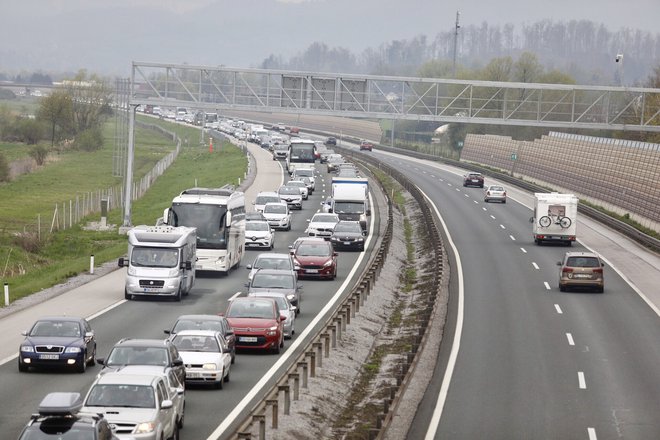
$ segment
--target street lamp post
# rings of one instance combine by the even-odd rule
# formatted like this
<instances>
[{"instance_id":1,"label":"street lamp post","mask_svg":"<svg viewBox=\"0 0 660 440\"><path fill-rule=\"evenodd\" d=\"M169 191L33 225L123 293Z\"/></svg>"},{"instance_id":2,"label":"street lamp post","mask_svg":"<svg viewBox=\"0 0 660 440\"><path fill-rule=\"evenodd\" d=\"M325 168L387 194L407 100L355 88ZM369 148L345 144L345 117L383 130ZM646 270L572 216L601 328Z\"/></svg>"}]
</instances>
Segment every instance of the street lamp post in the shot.
<instances>
[{"instance_id":1,"label":"street lamp post","mask_svg":"<svg viewBox=\"0 0 660 440\"><path fill-rule=\"evenodd\" d=\"M455 29L454 38L453 59L453 78L456 78L456 65L457 49L457 45L458 31L460 27L459 22L460 11L457 11L456 16Z\"/></svg>"},{"instance_id":2,"label":"street lamp post","mask_svg":"<svg viewBox=\"0 0 660 440\"><path fill-rule=\"evenodd\" d=\"M619 85L623 87L625 83L624 78L624 54L622 53L617 53L615 60L616 63L619 64Z\"/></svg>"}]
</instances>

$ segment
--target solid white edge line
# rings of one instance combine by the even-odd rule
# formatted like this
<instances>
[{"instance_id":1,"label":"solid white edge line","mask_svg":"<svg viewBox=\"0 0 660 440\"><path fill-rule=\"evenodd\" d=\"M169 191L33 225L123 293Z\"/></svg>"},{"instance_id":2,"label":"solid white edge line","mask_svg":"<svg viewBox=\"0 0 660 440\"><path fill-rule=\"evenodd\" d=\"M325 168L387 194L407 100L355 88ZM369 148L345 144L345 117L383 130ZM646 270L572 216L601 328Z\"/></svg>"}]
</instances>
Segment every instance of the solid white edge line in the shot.
<instances>
[{"instance_id":1,"label":"solid white edge line","mask_svg":"<svg viewBox=\"0 0 660 440\"><path fill-rule=\"evenodd\" d=\"M551 287L548 282L544 282L544 286L546 287L546 290L551 290Z\"/></svg>"},{"instance_id":2,"label":"solid white edge line","mask_svg":"<svg viewBox=\"0 0 660 440\"><path fill-rule=\"evenodd\" d=\"M538 265L536 264L538 263L532 262L532 266L537 270L539 270L540 269Z\"/></svg>"},{"instance_id":3,"label":"solid white edge line","mask_svg":"<svg viewBox=\"0 0 660 440\"><path fill-rule=\"evenodd\" d=\"M431 205L441 223L446 234L456 259L456 265L458 277L458 303L456 325L453 341L447 365L436 404L425 438L427 440L433 439L437 431L447 397L450 384L455 367L461 339L464 315L464 283L461 259L450 233L443 218L439 212L436 206L426 194L418 187L417 188Z\"/></svg>"},{"instance_id":4,"label":"solid white edge line","mask_svg":"<svg viewBox=\"0 0 660 440\"><path fill-rule=\"evenodd\" d=\"M566 333L567 338L569 345L574 346L575 344L573 337L571 333Z\"/></svg>"},{"instance_id":5,"label":"solid white edge line","mask_svg":"<svg viewBox=\"0 0 660 440\"><path fill-rule=\"evenodd\" d=\"M123 304L129 300L123 299L117 302L112 304L101 310L85 318L90 321L99 316ZM0 366L4 365L17 358L18 358L19 352L16 353L5 358L0 360Z\"/></svg>"},{"instance_id":6,"label":"solid white edge line","mask_svg":"<svg viewBox=\"0 0 660 440\"><path fill-rule=\"evenodd\" d=\"M578 374L579 389L585 389L587 388L586 383L584 372L579 371Z\"/></svg>"},{"instance_id":7,"label":"solid white edge line","mask_svg":"<svg viewBox=\"0 0 660 440\"><path fill-rule=\"evenodd\" d=\"M597 438L595 428L592 427L588 427L588 432L589 440L597 440Z\"/></svg>"},{"instance_id":8,"label":"solid white edge line","mask_svg":"<svg viewBox=\"0 0 660 440\"><path fill-rule=\"evenodd\" d=\"M558 314L563 314L563 312L559 305L558 304L554 304L554 306Z\"/></svg>"},{"instance_id":9,"label":"solid white edge line","mask_svg":"<svg viewBox=\"0 0 660 440\"><path fill-rule=\"evenodd\" d=\"M223 421L209 436L206 440L214 440L220 437L229 426L234 423L235 419L245 412L248 404L276 373L278 369L285 365L295 352L297 347L301 345L326 313L330 310L342 295L344 291L352 282L352 277L357 270L365 256L367 252L361 252L355 264L340 287L326 305L309 324L288 349L272 366L252 388ZM373 234L369 234L367 241L364 246L368 247L373 238ZM371 216L370 231L373 231L375 220L375 216ZM371 194L369 194L370 206L373 206L373 200Z\"/></svg>"}]
</instances>

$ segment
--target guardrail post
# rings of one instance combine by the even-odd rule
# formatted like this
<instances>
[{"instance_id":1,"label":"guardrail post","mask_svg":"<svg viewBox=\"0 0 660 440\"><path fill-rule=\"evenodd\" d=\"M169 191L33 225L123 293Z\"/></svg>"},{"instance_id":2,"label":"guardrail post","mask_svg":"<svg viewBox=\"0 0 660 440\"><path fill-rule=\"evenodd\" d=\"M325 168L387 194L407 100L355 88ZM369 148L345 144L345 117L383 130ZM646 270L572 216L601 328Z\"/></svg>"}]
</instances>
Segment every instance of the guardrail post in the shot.
<instances>
[{"instance_id":1,"label":"guardrail post","mask_svg":"<svg viewBox=\"0 0 660 440\"><path fill-rule=\"evenodd\" d=\"M330 329L331 331L331 342L332 348L336 348L337 346L337 326L336 322L335 322Z\"/></svg>"},{"instance_id":2,"label":"guardrail post","mask_svg":"<svg viewBox=\"0 0 660 440\"><path fill-rule=\"evenodd\" d=\"M302 368L303 373L302 380L302 388L307 388L308 386L308 366L307 362L303 361L297 363L297 366Z\"/></svg>"},{"instance_id":3,"label":"guardrail post","mask_svg":"<svg viewBox=\"0 0 660 440\"><path fill-rule=\"evenodd\" d=\"M247 439L248 440L252 438L252 437L251 433L247 432L239 432L238 434L238 438L239 440L243 439Z\"/></svg>"},{"instance_id":4,"label":"guardrail post","mask_svg":"<svg viewBox=\"0 0 660 440\"><path fill-rule=\"evenodd\" d=\"M293 400L295 401L299 400L300 377L299 373L290 373L289 376L290 379L293 379Z\"/></svg>"},{"instance_id":5,"label":"guardrail post","mask_svg":"<svg viewBox=\"0 0 660 440\"><path fill-rule=\"evenodd\" d=\"M276 399L270 399L266 400L266 405L268 405L272 406L272 421L271 425L272 429L278 429L278 400Z\"/></svg>"},{"instance_id":6,"label":"guardrail post","mask_svg":"<svg viewBox=\"0 0 660 440\"><path fill-rule=\"evenodd\" d=\"M350 325L351 319L351 307L350 303L344 305L343 308L345 315L346 325Z\"/></svg>"},{"instance_id":7,"label":"guardrail post","mask_svg":"<svg viewBox=\"0 0 660 440\"><path fill-rule=\"evenodd\" d=\"M356 313L359 313L360 308L362 301L362 296L360 291L358 290L355 294L353 300L355 304L354 305Z\"/></svg>"},{"instance_id":8,"label":"guardrail post","mask_svg":"<svg viewBox=\"0 0 660 440\"><path fill-rule=\"evenodd\" d=\"M285 415L289 415L290 413L290 389L289 385L278 385L278 390L283 392L284 396L284 409L283 414Z\"/></svg>"},{"instance_id":9,"label":"guardrail post","mask_svg":"<svg viewBox=\"0 0 660 440\"><path fill-rule=\"evenodd\" d=\"M334 320L336 329L337 337L338 340L340 340L342 336L342 330L343 324L341 316L341 312L338 312L337 316Z\"/></svg>"},{"instance_id":10,"label":"guardrail post","mask_svg":"<svg viewBox=\"0 0 660 440\"><path fill-rule=\"evenodd\" d=\"M259 437L258 435L259 440L265 440L266 438L265 432L266 426L266 418L265 414L256 414L258 415L253 415L253 421L257 423L258 423L259 429Z\"/></svg>"},{"instance_id":11,"label":"guardrail post","mask_svg":"<svg viewBox=\"0 0 660 440\"><path fill-rule=\"evenodd\" d=\"M326 332L327 333L322 333L321 336L324 340L324 355L327 359L329 357L330 345L330 335Z\"/></svg>"},{"instance_id":12,"label":"guardrail post","mask_svg":"<svg viewBox=\"0 0 660 440\"><path fill-rule=\"evenodd\" d=\"M324 345L320 342L314 342L312 345L315 351L315 357L314 357L317 361L317 366L322 369L322 345Z\"/></svg>"},{"instance_id":13,"label":"guardrail post","mask_svg":"<svg viewBox=\"0 0 660 440\"><path fill-rule=\"evenodd\" d=\"M351 298L349 301L349 308L351 315L352 318L354 318L356 313L356 303L355 298Z\"/></svg>"},{"instance_id":14,"label":"guardrail post","mask_svg":"<svg viewBox=\"0 0 660 440\"><path fill-rule=\"evenodd\" d=\"M315 358L316 356L314 352L310 351L311 352L307 352L307 355L310 359L310 377L314 377L316 376L315 372L316 366L316 362Z\"/></svg>"}]
</instances>

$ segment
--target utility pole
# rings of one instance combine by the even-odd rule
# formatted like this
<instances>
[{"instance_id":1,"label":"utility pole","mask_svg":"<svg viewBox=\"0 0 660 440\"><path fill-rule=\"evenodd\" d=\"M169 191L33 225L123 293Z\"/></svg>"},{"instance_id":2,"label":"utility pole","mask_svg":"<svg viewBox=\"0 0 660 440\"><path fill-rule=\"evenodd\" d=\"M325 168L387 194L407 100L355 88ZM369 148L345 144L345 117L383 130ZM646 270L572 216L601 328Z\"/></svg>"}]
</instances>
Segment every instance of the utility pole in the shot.
<instances>
[{"instance_id":1,"label":"utility pole","mask_svg":"<svg viewBox=\"0 0 660 440\"><path fill-rule=\"evenodd\" d=\"M456 16L455 29L454 38L453 59L453 77L455 80L456 76L456 66L457 50L457 46L458 32L460 27L459 22L460 13L461 12L457 11Z\"/></svg>"}]
</instances>

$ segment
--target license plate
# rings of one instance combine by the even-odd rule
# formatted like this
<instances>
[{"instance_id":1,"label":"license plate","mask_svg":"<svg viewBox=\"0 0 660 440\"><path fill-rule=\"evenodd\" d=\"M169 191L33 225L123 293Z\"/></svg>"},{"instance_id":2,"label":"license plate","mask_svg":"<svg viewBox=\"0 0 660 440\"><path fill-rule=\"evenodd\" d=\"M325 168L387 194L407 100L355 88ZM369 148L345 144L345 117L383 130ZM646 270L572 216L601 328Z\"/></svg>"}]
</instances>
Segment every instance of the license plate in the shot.
<instances>
[{"instance_id":1,"label":"license plate","mask_svg":"<svg viewBox=\"0 0 660 440\"><path fill-rule=\"evenodd\" d=\"M474 179L472 179L473 184L474 183L478 183L478 180Z\"/></svg>"},{"instance_id":2,"label":"license plate","mask_svg":"<svg viewBox=\"0 0 660 440\"><path fill-rule=\"evenodd\" d=\"M573 277L576 278L584 279L585 278L590 278L592 277L588 274L574 274Z\"/></svg>"},{"instance_id":3,"label":"license plate","mask_svg":"<svg viewBox=\"0 0 660 440\"><path fill-rule=\"evenodd\" d=\"M239 341L242 342L257 342L258 340L258 338L256 337L239 337Z\"/></svg>"},{"instance_id":4,"label":"license plate","mask_svg":"<svg viewBox=\"0 0 660 440\"><path fill-rule=\"evenodd\" d=\"M57 354L40 354L39 357L40 359L47 360L57 360L59 359L59 355Z\"/></svg>"},{"instance_id":5,"label":"license plate","mask_svg":"<svg viewBox=\"0 0 660 440\"><path fill-rule=\"evenodd\" d=\"M306 271L305 269L306 273L318 273L318 270L316 269L306 269Z\"/></svg>"},{"instance_id":6,"label":"license plate","mask_svg":"<svg viewBox=\"0 0 660 440\"><path fill-rule=\"evenodd\" d=\"M200 373L196 372L186 372L186 377L192 379L198 378L202 377Z\"/></svg>"},{"instance_id":7,"label":"license plate","mask_svg":"<svg viewBox=\"0 0 660 440\"><path fill-rule=\"evenodd\" d=\"M158 292L159 290L160 289L149 288L145 288L142 290L146 293L154 292Z\"/></svg>"},{"instance_id":8,"label":"license plate","mask_svg":"<svg viewBox=\"0 0 660 440\"><path fill-rule=\"evenodd\" d=\"M349 245L352 243L350 242L343 242L344 245Z\"/></svg>"}]
</instances>

